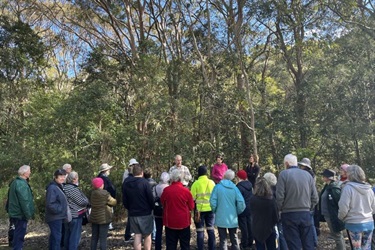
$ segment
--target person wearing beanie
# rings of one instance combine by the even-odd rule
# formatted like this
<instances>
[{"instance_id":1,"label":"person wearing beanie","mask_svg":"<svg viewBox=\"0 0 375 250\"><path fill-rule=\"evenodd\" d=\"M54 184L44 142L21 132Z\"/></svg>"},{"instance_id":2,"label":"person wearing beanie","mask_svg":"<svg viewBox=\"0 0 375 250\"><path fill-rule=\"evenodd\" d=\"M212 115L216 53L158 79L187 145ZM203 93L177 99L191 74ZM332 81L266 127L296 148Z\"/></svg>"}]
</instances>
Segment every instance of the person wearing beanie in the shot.
<instances>
[{"instance_id":1,"label":"person wearing beanie","mask_svg":"<svg viewBox=\"0 0 375 250\"><path fill-rule=\"evenodd\" d=\"M223 158L222 155L217 155L216 158L216 163L213 167L212 169L211 176L213 180L216 184L220 182L223 178L224 174L228 169L227 165L223 162Z\"/></svg>"},{"instance_id":2,"label":"person wearing beanie","mask_svg":"<svg viewBox=\"0 0 375 250\"><path fill-rule=\"evenodd\" d=\"M107 249L107 236L109 228L109 224L111 223L113 214L112 211L117 202L104 187L104 183L103 178L97 177L92 180L92 184L93 190L90 197L91 208L91 212L89 220L92 224L91 249L97 249L98 240L99 242L100 250Z\"/></svg>"},{"instance_id":3,"label":"person wearing beanie","mask_svg":"<svg viewBox=\"0 0 375 250\"><path fill-rule=\"evenodd\" d=\"M210 180L207 176L207 166L200 166L198 169L198 179L192 185L191 189L191 193L195 202L195 210L200 212L200 221L195 223L196 230L197 234L197 246L198 250L204 250L204 226L206 226L208 237L208 249L211 250L215 249L215 245L216 243L215 239L214 226L215 216L210 206L209 202L211 194L215 185L214 181Z\"/></svg>"},{"instance_id":4,"label":"person wearing beanie","mask_svg":"<svg viewBox=\"0 0 375 250\"><path fill-rule=\"evenodd\" d=\"M237 187L241 193L245 201L246 207L244 211L240 214L238 215L238 219L239 227L241 231L241 249L251 249L253 244L253 238L251 228L251 219L250 204L250 200L252 196L252 185L250 181L248 181L247 175L246 171L242 170L241 170L237 172L237 176L239 180Z\"/></svg>"},{"instance_id":5,"label":"person wearing beanie","mask_svg":"<svg viewBox=\"0 0 375 250\"><path fill-rule=\"evenodd\" d=\"M329 169L325 169L322 174L322 178L325 184L320 194L319 203L319 209L320 215L324 217L324 219L327 223L328 227L330 231L331 238L335 241L337 250L345 250L346 248L345 243L342 232L344 228L344 224L338 218L338 203L340 199L341 194L341 190L339 185L335 178L335 171Z\"/></svg>"},{"instance_id":6,"label":"person wearing beanie","mask_svg":"<svg viewBox=\"0 0 375 250\"><path fill-rule=\"evenodd\" d=\"M103 179L104 185L103 189L108 191L113 198L116 199L116 188L109 178L111 168L113 167L106 163L104 163L100 166L99 171L98 177ZM109 228L109 230L113 230L114 228L112 225L112 223L110 223ZM112 212L113 214L113 210L112 208Z\"/></svg>"},{"instance_id":7,"label":"person wearing beanie","mask_svg":"<svg viewBox=\"0 0 375 250\"><path fill-rule=\"evenodd\" d=\"M347 164L342 164L340 167L340 177L339 182L338 182L341 188L342 189L347 181L348 181L347 170L347 169L349 165Z\"/></svg>"}]
</instances>

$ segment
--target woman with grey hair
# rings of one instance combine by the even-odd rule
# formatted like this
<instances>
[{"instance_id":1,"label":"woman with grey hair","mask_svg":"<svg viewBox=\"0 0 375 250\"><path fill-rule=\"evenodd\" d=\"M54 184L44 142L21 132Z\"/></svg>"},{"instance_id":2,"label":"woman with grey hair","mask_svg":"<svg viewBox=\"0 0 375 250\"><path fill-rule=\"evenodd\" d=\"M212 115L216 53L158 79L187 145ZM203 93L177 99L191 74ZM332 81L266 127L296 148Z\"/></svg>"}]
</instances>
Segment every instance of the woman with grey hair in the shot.
<instances>
[{"instance_id":1,"label":"woman with grey hair","mask_svg":"<svg viewBox=\"0 0 375 250\"><path fill-rule=\"evenodd\" d=\"M82 218L83 214L89 203L88 199L78 187L79 178L77 172L73 171L68 174L66 179L66 183L63 188L64 192L65 193L72 216L72 220L64 225L65 232L64 235L64 244L65 248L70 250L74 250L78 249L79 242L80 242L82 227Z\"/></svg>"},{"instance_id":2,"label":"woman with grey hair","mask_svg":"<svg viewBox=\"0 0 375 250\"><path fill-rule=\"evenodd\" d=\"M181 250L186 250L190 249L190 245L191 231L190 233L191 216L190 211L194 210L194 201L192 195L188 189L184 187L181 181L182 177L182 171L178 169L173 169L170 175L171 185L164 189L160 199L163 207L163 224L165 225L166 237L166 249L176 249L179 241Z\"/></svg>"},{"instance_id":3,"label":"woman with grey hair","mask_svg":"<svg viewBox=\"0 0 375 250\"><path fill-rule=\"evenodd\" d=\"M215 225L218 227L220 243L220 249L227 249L227 231L229 231L229 235L231 243L233 249L240 250L237 233L238 223L238 214L240 214L244 211L246 207L244 199L239 190L236 186L232 181L235 175L234 170L227 170L224 175L224 179L219 182L214 188L210 198L210 203L212 210L215 214Z\"/></svg>"},{"instance_id":4,"label":"woman with grey hair","mask_svg":"<svg viewBox=\"0 0 375 250\"><path fill-rule=\"evenodd\" d=\"M352 243L353 249L371 249L371 241L374 227L374 223L372 215L375 213L375 201L374 194L370 185L366 181L366 177L362 168L356 165L350 165L347 169L348 180L349 180L342 190L341 196L338 204L339 208L338 214L338 218L344 222Z\"/></svg>"},{"instance_id":5,"label":"woman with grey hair","mask_svg":"<svg viewBox=\"0 0 375 250\"><path fill-rule=\"evenodd\" d=\"M160 177L160 179L159 184L153 187L153 193L155 200L154 214L155 220L156 231L155 240L155 250L161 250L162 248L162 244L163 222L163 209L161 203L160 198L165 188L169 186L169 182L170 178L169 174L167 172L163 172Z\"/></svg>"}]
</instances>

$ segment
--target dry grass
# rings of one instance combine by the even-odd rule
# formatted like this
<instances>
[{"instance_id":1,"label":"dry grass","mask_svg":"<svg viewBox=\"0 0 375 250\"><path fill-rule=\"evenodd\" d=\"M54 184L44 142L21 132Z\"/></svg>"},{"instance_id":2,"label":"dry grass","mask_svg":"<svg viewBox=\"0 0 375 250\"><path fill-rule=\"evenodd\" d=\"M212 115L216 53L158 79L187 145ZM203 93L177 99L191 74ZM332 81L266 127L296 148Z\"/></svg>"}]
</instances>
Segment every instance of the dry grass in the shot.
<instances>
[{"instance_id":1,"label":"dry grass","mask_svg":"<svg viewBox=\"0 0 375 250\"><path fill-rule=\"evenodd\" d=\"M28 228L24 246L25 246L24 250L41 250L48 249L48 235L49 231L48 226L44 223L33 221L29 221ZM128 244L124 243L123 239L125 224L124 222L114 223L115 230L111 231L107 241L108 249L133 249L132 244ZM317 249L335 249L335 245L333 240L329 239L328 234L328 228L324 222L321 226L321 234L319 237L319 245ZM7 237L8 223L7 221L1 221L0 230L0 250L10 249L12 248L7 247L8 245ZM80 249L85 250L90 248L91 232L91 225L83 226L82 238L80 246ZM193 250L196 245L195 227L192 225L192 237L191 244ZM349 245L347 245L347 249L350 249ZM218 234L217 237L218 240Z\"/></svg>"}]
</instances>

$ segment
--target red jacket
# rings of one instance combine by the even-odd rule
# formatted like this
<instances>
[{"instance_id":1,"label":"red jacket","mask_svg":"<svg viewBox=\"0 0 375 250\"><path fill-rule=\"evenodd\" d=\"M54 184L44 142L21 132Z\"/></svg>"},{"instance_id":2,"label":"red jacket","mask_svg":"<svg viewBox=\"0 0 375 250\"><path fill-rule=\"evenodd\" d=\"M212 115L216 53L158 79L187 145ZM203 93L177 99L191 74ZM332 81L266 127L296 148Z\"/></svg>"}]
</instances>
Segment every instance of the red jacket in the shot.
<instances>
[{"instance_id":1,"label":"red jacket","mask_svg":"<svg viewBox=\"0 0 375 250\"><path fill-rule=\"evenodd\" d=\"M183 229L190 226L191 222L191 216L190 211L194 209L194 201L191 192L187 188L183 186L181 182L173 182L170 186L166 187L163 192L161 197L161 201L163 206L163 224L167 227L173 229Z\"/></svg>"}]
</instances>

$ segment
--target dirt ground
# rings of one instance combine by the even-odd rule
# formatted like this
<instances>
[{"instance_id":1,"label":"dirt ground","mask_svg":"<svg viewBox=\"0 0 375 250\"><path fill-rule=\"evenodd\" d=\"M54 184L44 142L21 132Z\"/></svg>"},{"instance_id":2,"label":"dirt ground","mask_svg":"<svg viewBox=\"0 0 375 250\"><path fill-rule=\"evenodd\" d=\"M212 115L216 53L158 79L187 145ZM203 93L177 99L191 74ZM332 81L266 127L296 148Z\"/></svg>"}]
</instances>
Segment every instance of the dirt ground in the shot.
<instances>
[{"instance_id":1,"label":"dirt ground","mask_svg":"<svg viewBox=\"0 0 375 250\"><path fill-rule=\"evenodd\" d=\"M29 221L28 228L24 246L24 250L41 250L48 249L48 235L49 231L48 226L44 223L33 221ZM123 239L125 224L123 221L118 223L114 223L115 230L111 231L107 241L108 249L133 249L132 244L130 243L125 243ZM328 229L324 222L321 226L321 234L319 237L318 250L323 249L335 249L335 245L333 240L329 238ZM0 250L12 249L8 247L7 233L8 229L8 221L1 221L0 230ZM89 224L83 227L81 243L79 249L85 250L90 249L91 231L91 225ZM195 228L193 224L191 227L192 236L191 239L191 248L194 249L196 248L196 239ZM347 245L347 249L350 249L349 245ZM217 239L218 239L218 235L216 230ZM240 238L240 231L239 236Z\"/></svg>"}]
</instances>

